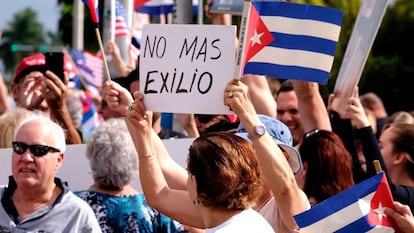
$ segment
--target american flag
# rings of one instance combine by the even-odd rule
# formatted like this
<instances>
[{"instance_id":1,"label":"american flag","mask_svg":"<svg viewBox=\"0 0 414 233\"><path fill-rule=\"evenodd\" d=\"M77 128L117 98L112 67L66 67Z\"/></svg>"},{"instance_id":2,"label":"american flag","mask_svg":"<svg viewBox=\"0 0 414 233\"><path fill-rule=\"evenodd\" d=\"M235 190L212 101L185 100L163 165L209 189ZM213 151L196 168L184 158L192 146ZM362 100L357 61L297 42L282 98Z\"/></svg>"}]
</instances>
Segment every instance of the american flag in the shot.
<instances>
[{"instance_id":1,"label":"american flag","mask_svg":"<svg viewBox=\"0 0 414 233\"><path fill-rule=\"evenodd\" d=\"M139 54L139 49L135 47L132 43L133 36L127 22L127 13L122 3L117 0L116 0L115 5L116 10L115 11L115 37L125 37L129 38L129 42L127 45L129 53L129 60L131 64L129 65L135 65L137 58Z\"/></svg>"},{"instance_id":2,"label":"american flag","mask_svg":"<svg viewBox=\"0 0 414 233\"><path fill-rule=\"evenodd\" d=\"M94 86L99 89L103 83L103 59L90 53L85 51L81 51L70 47L69 52L73 60L87 83Z\"/></svg>"},{"instance_id":3,"label":"american flag","mask_svg":"<svg viewBox=\"0 0 414 233\"><path fill-rule=\"evenodd\" d=\"M117 0L116 0L115 5L116 10L115 11L115 37L130 37L131 35L131 33L127 23L127 13L122 3L121 3Z\"/></svg>"}]
</instances>

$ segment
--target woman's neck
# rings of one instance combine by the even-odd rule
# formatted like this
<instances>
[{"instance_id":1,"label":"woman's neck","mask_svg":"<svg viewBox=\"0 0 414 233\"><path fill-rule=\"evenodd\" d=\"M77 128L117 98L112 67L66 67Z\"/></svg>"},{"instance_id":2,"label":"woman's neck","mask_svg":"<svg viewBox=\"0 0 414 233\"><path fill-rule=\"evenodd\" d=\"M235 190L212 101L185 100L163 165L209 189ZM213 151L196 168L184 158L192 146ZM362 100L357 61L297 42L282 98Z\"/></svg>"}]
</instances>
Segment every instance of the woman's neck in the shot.
<instances>
[{"instance_id":1,"label":"woman's neck","mask_svg":"<svg viewBox=\"0 0 414 233\"><path fill-rule=\"evenodd\" d=\"M139 194L139 192L129 184L122 187L118 189L114 189L104 188L106 187L95 183L88 189L98 192L113 195L117 196L126 195L130 195Z\"/></svg>"}]
</instances>

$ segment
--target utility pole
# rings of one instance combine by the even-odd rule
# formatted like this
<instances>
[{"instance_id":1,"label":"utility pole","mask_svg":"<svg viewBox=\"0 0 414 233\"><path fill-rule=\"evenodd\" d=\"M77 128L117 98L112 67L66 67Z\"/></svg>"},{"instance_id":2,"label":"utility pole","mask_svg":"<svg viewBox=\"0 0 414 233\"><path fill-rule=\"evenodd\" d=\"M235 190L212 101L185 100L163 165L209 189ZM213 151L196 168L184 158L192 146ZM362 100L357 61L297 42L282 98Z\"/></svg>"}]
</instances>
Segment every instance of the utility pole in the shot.
<instances>
[{"instance_id":1,"label":"utility pole","mask_svg":"<svg viewBox=\"0 0 414 233\"><path fill-rule=\"evenodd\" d=\"M74 0L73 11L73 24L72 43L72 47L79 50L83 50L84 46L84 8L83 3L79 0Z\"/></svg>"},{"instance_id":2,"label":"utility pole","mask_svg":"<svg viewBox=\"0 0 414 233\"><path fill-rule=\"evenodd\" d=\"M175 0L174 3L175 12L174 13L174 23L177 24L191 24L192 22L192 15L193 17L192 10L192 0Z\"/></svg>"}]
</instances>

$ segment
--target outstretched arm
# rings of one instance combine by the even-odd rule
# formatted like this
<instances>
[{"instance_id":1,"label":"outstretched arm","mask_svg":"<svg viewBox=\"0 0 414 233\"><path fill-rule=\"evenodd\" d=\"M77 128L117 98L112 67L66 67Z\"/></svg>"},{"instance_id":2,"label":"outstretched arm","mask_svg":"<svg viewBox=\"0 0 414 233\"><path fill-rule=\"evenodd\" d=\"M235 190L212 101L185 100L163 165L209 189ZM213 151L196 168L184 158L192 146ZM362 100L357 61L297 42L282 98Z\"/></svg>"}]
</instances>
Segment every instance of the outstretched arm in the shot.
<instances>
[{"instance_id":1,"label":"outstretched arm","mask_svg":"<svg viewBox=\"0 0 414 233\"><path fill-rule=\"evenodd\" d=\"M150 205L162 213L184 224L199 227L204 227L203 221L198 211L192 203L187 192L182 190L174 190L169 187L163 175L162 171L155 154L156 152L155 147L156 143L153 142L153 135L156 134L152 128L152 112L147 111L142 100L144 96L140 93L136 92L134 102L126 113L126 123L138 153L139 161L139 171L141 184L148 203Z\"/></svg>"},{"instance_id":2,"label":"outstretched arm","mask_svg":"<svg viewBox=\"0 0 414 233\"><path fill-rule=\"evenodd\" d=\"M170 156L162 141L157 134L152 134L152 141L154 145L155 150L155 154L161 167L165 177L168 181L168 185L172 188L186 190L186 186L187 174L186 170L181 166L174 160ZM116 111L125 116L128 108L134 101L129 91L118 84L114 82L107 82L105 90L105 98L107 102L109 107L114 111Z\"/></svg>"},{"instance_id":3,"label":"outstretched arm","mask_svg":"<svg viewBox=\"0 0 414 233\"><path fill-rule=\"evenodd\" d=\"M315 129L322 129L331 131L332 130L327 110L321 95L320 96L318 83L296 80L292 80L293 85L297 96L298 102L298 109L300 113L302 123L305 133Z\"/></svg>"},{"instance_id":4,"label":"outstretched arm","mask_svg":"<svg viewBox=\"0 0 414 233\"><path fill-rule=\"evenodd\" d=\"M3 77L0 73L0 114L10 109L11 108L10 104L8 100L8 90L3 78Z\"/></svg>"},{"instance_id":5,"label":"outstretched arm","mask_svg":"<svg viewBox=\"0 0 414 233\"><path fill-rule=\"evenodd\" d=\"M306 197L297 184L292 171L284 155L280 149L275 143L270 135L267 133L260 137L255 137L251 140L256 151L259 163L267 183L271 189L277 205L276 209L280 214L282 221L287 229L294 230L298 228L293 216L304 211L309 207L309 203ZM239 117L249 135L254 135L254 128L260 121L250 98L247 86L241 83L235 85L232 81L225 87L224 100L224 104L230 107ZM233 97L228 97L228 92L233 92Z\"/></svg>"}]
</instances>

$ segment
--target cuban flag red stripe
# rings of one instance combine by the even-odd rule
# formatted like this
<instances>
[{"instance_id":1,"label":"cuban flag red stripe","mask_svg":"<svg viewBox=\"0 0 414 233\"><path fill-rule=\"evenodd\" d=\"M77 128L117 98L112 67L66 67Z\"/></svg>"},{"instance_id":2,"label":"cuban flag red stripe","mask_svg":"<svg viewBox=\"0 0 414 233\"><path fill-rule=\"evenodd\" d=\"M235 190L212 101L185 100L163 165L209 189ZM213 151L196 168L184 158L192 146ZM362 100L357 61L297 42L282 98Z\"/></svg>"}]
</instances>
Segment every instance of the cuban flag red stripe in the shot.
<instances>
[{"instance_id":1,"label":"cuban flag red stripe","mask_svg":"<svg viewBox=\"0 0 414 233\"><path fill-rule=\"evenodd\" d=\"M383 172L378 174L328 199L316 205L309 210L295 216L294 217L300 228L300 233L323 232L382 232L382 233L395 231L391 222L384 213L384 207L394 208L393 199L388 184L387 180Z\"/></svg>"}]
</instances>

